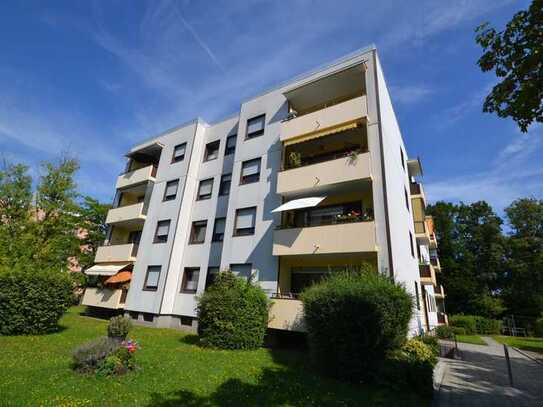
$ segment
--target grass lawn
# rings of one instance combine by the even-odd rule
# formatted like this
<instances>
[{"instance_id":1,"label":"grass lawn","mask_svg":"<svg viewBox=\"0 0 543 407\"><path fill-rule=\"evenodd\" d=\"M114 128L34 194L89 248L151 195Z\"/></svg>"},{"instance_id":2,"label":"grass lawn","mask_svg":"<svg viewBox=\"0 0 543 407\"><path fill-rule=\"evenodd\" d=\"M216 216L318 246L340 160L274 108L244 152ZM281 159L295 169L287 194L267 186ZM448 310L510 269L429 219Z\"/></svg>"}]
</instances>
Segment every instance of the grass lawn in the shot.
<instances>
[{"instance_id":1,"label":"grass lawn","mask_svg":"<svg viewBox=\"0 0 543 407\"><path fill-rule=\"evenodd\" d=\"M0 406L186 406L319 406L324 405L363 406L425 406L430 402L404 392L347 384L318 377L310 370L306 353L290 350L223 351L204 349L195 344L196 336L173 330L135 327L129 336L139 341L141 348L135 356L141 369L118 378L97 378L93 375L84 376L71 371L71 350L82 342L105 335L106 321L79 315L83 308L74 306L61 320L62 331L44 336L0 336Z\"/></svg>"},{"instance_id":2,"label":"grass lawn","mask_svg":"<svg viewBox=\"0 0 543 407\"><path fill-rule=\"evenodd\" d=\"M497 336L492 336L497 342L521 349L543 353L543 338L525 337L498 336Z\"/></svg>"},{"instance_id":3,"label":"grass lawn","mask_svg":"<svg viewBox=\"0 0 543 407\"><path fill-rule=\"evenodd\" d=\"M471 344L480 345L487 345L480 336L476 335L457 335L456 337L458 342Z\"/></svg>"}]
</instances>

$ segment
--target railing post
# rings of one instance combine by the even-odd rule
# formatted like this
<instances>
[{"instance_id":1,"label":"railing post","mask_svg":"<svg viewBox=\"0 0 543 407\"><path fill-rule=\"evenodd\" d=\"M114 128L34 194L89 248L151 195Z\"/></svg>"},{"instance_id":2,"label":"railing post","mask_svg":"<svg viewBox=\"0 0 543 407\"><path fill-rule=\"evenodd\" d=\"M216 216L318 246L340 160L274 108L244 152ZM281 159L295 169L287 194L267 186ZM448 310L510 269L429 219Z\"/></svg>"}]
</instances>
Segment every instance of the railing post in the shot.
<instances>
[{"instance_id":1,"label":"railing post","mask_svg":"<svg viewBox=\"0 0 543 407\"><path fill-rule=\"evenodd\" d=\"M507 345L505 344L503 345L504 349L504 353L506 361L508 372L509 379L510 385L512 388L514 386L513 381L512 368Z\"/></svg>"}]
</instances>

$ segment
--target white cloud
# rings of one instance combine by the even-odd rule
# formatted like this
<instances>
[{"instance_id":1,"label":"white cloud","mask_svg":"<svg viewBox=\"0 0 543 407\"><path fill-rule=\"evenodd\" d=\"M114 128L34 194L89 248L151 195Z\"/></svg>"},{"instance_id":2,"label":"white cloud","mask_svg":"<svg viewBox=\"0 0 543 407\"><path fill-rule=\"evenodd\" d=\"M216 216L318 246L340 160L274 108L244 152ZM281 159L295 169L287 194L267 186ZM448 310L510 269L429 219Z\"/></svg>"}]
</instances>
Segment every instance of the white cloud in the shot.
<instances>
[{"instance_id":1,"label":"white cloud","mask_svg":"<svg viewBox=\"0 0 543 407\"><path fill-rule=\"evenodd\" d=\"M425 85L406 85L400 86L394 85L390 87L390 93L392 98L394 102L408 105L417 103L427 98L436 92L434 90Z\"/></svg>"}]
</instances>

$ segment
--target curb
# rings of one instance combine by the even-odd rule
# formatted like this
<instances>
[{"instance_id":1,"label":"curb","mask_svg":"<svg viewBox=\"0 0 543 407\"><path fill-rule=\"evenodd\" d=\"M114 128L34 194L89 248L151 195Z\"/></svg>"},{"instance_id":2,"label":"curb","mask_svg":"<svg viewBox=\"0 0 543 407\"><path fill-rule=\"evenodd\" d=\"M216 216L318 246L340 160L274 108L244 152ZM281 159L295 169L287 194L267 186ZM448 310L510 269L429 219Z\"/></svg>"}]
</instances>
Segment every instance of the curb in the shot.
<instances>
[{"instance_id":1,"label":"curb","mask_svg":"<svg viewBox=\"0 0 543 407\"><path fill-rule=\"evenodd\" d=\"M515 347L510 347L522 355L535 362L541 365L543 365L543 361L542 361L523 351Z\"/></svg>"}]
</instances>

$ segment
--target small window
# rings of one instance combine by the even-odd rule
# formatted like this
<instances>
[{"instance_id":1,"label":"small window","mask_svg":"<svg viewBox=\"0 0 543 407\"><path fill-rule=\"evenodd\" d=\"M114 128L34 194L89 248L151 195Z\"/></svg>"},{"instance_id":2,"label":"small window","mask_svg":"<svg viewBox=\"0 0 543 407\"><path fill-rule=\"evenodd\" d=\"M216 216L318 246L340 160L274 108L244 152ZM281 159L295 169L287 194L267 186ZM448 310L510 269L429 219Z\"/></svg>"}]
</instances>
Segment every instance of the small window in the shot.
<instances>
[{"instance_id":1,"label":"small window","mask_svg":"<svg viewBox=\"0 0 543 407\"><path fill-rule=\"evenodd\" d=\"M409 201L409 196L406 188L404 186L404 191L405 197L406 207L408 211L410 210Z\"/></svg>"},{"instance_id":2,"label":"small window","mask_svg":"<svg viewBox=\"0 0 543 407\"><path fill-rule=\"evenodd\" d=\"M230 155L235 153L236 143L237 139L237 135L233 135L228 137L227 136L226 143L225 155Z\"/></svg>"},{"instance_id":3,"label":"small window","mask_svg":"<svg viewBox=\"0 0 543 407\"><path fill-rule=\"evenodd\" d=\"M185 268L182 281L181 292L186 293L196 293L198 285L199 275L200 268Z\"/></svg>"},{"instance_id":4,"label":"small window","mask_svg":"<svg viewBox=\"0 0 543 407\"><path fill-rule=\"evenodd\" d=\"M416 304L417 310L420 310L420 304L419 289L418 284L415 280L414 285L415 283L415 290Z\"/></svg>"},{"instance_id":5,"label":"small window","mask_svg":"<svg viewBox=\"0 0 543 407\"><path fill-rule=\"evenodd\" d=\"M249 208L237 209L236 212L234 231L234 236L240 236L251 235L255 233L256 207L251 207Z\"/></svg>"},{"instance_id":6,"label":"small window","mask_svg":"<svg viewBox=\"0 0 543 407\"><path fill-rule=\"evenodd\" d=\"M257 158L252 160L246 161L242 163L240 182L241 185L260 181L260 176L261 158Z\"/></svg>"},{"instance_id":7,"label":"small window","mask_svg":"<svg viewBox=\"0 0 543 407\"><path fill-rule=\"evenodd\" d=\"M220 140L219 140L206 144L205 151L204 162L214 160L218 158L220 145Z\"/></svg>"},{"instance_id":8,"label":"small window","mask_svg":"<svg viewBox=\"0 0 543 407\"><path fill-rule=\"evenodd\" d=\"M205 242L205 238L207 225L207 220L202 220L204 221L197 221L193 222L191 231L190 240L190 244L200 244Z\"/></svg>"},{"instance_id":9,"label":"small window","mask_svg":"<svg viewBox=\"0 0 543 407\"><path fill-rule=\"evenodd\" d=\"M216 218L215 221L212 239L213 242L222 242L224 239L225 228L225 224L226 218Z\"/></svg>"},{"instance_id":10,"label":"small window","mask_svg":"<svg viewBox=\"0 0 543 407\"><path fill-rule=\"evenodd\" d=\"M410 231L409 234L410 247L412 256L413 257L415 257L415 253L413 241L413 235Z\"/></svg>"},{"instance_id":11,"label":"small window","mask_svg":"<svg viewBox=\"0 0 543 407\"><path fill-rule=\"evenodd\" d=\"M152 291L156 291L158 288L159 279L161 270L161 266L148 266L144 284L143 290Z\"/></svg>"},{"instance_id":12,"label":"small window","mask_svg":"<svg viewBox=\"0 0 543 407\"><path fill-rule=\"evenodd\" d=\"M165 201L174 200L176 197L178 189L179 180L177 180L167 181L163 200Z\"/></svg>"},{"instance_id":13,"label":"small window","mask_svg":"<svg viewBox=\"0 0 543 407\"><path fill-rule=\"evenodd\" d=\"M264 134L265 122L265 115L262 115L252 118L247 121L247 128L246 139L254 138L260 136Z\"/></svg>"},{"instance_id":14,"label":"small window","mask_svg":"<svg viewBox=\"0 0 543 407\"><path fill-rule=\"evenodd\" d=\"M172 159L172 163L176 163L184 160L186 149L186 143L182 143L182 144L177 145L174 147Z\"/></svg>"},{"instance_id":15,"label":"small window","mask_svg":"<svg viewBox=\"0 0 543 407\"><path fill-rule=\"evenodd\" d=\"M205 289L209 288L215 281L217 276L219 273L219 267L209 267L208 269L206 278Z\"/></svg>"},{"instance_id":16,"label":"small window","mask_svg":"<svg viewBox=\"0 0 543 407\"><path fill-rule=\"evenodd\" d=\"M232 174L223 174L221 177L219 193L220 196L229 195L231 186L231 182Z\"/></svg>"},{"instance_id":17,"label":"small window","mask_svg":"<svg viewBox=\"0 0 543 407\"><path fill-rule=\"evenodd\" d=\"M168 220L158 221L154 239L154 243L163 243L167 242L169 231L170 224L170 220Z\"/></svg>"},{"instance_id":18,"label":"small window","mask_svg":"<svg viewBox=\"0 0 543 407\"><path fill-rule=\"evenodd\" d=\"M231 264L230 267L231 272L235 275L242 278L249 279L252 273L252 265L251 263L248 263L244 264Z\"/></svg>"},{"instance_id":19,"label":"small window","mask_svg":"<svg viewBox=\"0 0 543 407\"><path fill-rule=\"evenodd\" d=\"M403 150L400 146L401 163L404 170L405 170L405 159Z\"/></svg>"},{"instance_id":20,"label":"small window","mask_svg":"<svg viewBox=\"0 0 543 407\"><path fill-rule=\"evenodd\" d=\"M213 183L213 178L209 178L211 179L201 180L199 186L198 191L197 200L201 200L210 199L212 195Z\"/></svg>"},{"instance_id":21,"label":"small window","mask_svg":"<svg viewBox=\"0 0 543 407\"><path fill-rule=\"evenodd\" d=\"M184 326L188 326L191 327L193 322L194 317L184 316L180 316L180 325Z\"/></svg>"}]
</instances>

